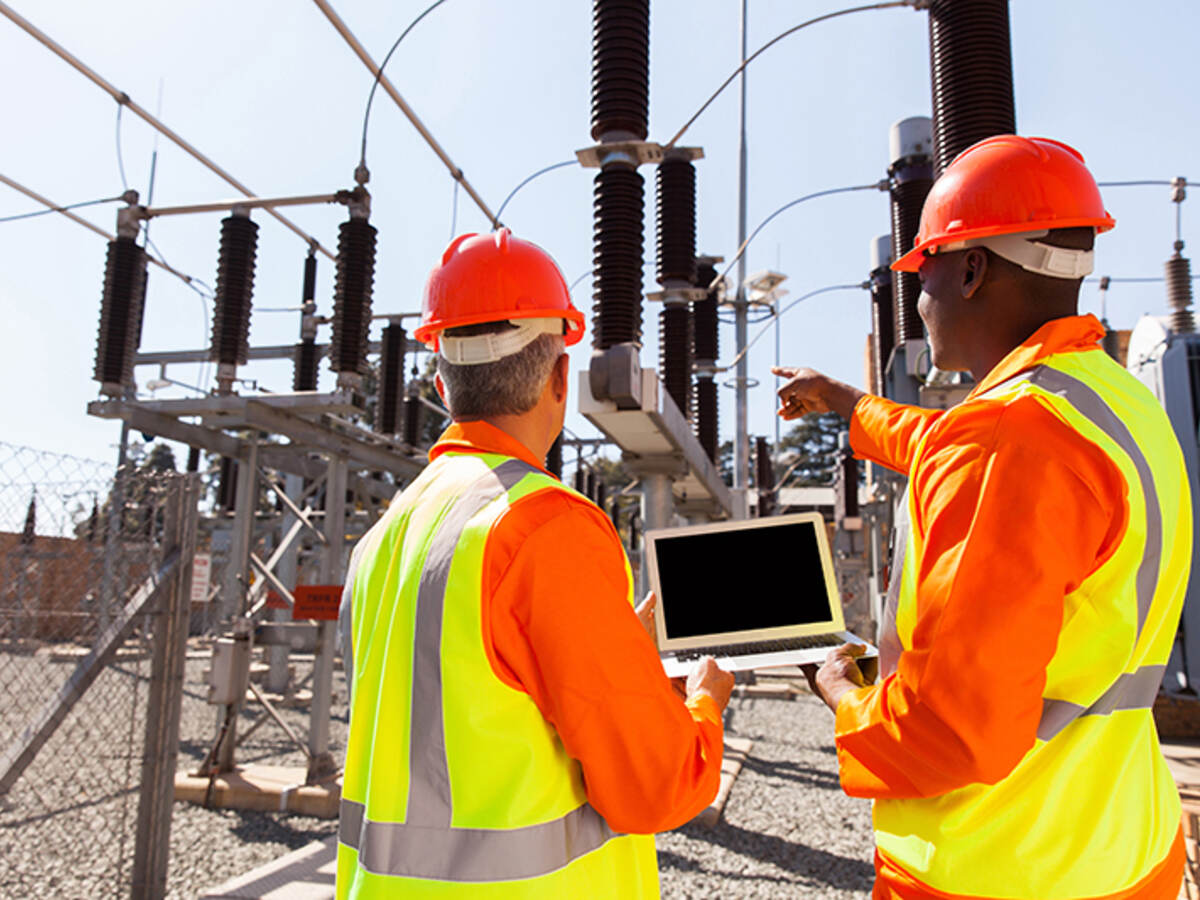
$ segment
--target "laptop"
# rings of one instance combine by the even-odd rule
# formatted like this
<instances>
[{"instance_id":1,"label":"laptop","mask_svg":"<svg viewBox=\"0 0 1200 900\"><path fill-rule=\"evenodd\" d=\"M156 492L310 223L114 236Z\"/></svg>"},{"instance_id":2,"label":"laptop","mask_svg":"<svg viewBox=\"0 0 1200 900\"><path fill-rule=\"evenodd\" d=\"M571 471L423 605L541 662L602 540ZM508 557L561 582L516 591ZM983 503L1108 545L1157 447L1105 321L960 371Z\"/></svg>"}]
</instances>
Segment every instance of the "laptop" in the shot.
<instances>
[{"instance_id":1,"label":"laptop","mask_svg":"<svg viewBox=\"0 0 1200 900\"><path fill-rule=\"evenodd\" d=\"M645 533L649 585L658 597L656 624L659 651L668 677L686 676L699 658L710 655L727 671L822 663L830 649L848 642L864 645L868 656L878 655L875 647L846 630L824 520L818 512L656 530Z\"/></svg>"}]
</instances>

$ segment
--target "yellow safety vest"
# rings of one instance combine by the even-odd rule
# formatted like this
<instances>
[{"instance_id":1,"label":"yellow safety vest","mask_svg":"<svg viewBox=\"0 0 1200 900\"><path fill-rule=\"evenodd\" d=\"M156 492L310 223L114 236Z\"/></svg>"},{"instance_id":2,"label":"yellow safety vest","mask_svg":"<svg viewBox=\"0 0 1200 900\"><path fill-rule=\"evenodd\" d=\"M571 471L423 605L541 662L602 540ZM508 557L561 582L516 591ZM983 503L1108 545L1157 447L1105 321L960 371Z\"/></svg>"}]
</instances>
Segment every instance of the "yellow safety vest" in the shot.
<instances>
[{"instance_id":1,"label":"yellow safety vest","mask_svg":"<svg viewBox=\"0 0 1200 900\"><path fill-rule=\"evenodd\" d=\"M1032 395L1081 435L1104 450L1125 476L1130 521L1116 552L1065 598L1058 646L1047 668L1042 715L1035 744L1011 773L995 785L974 784L931 798L877 800L873 809L879 852L924 884L952 895L1047 900L1101 897L1132 887L1166 857L1180 825L1180 799L1159 747L1151 710L1173 643L1189 574L1192 528L1189 488L1183 458L1166 415L1152 395L1100 350L1058 354L983 394L992 400ZM880 641L898 640L903 651L910 648L917 617L916 573L924 538L915 524L910 530L894 624ZM922 464L923 441L914 456L913 472ZM910 523L919 523L910 494ZM1013 528L1021 528L1019 510L1014 510Z\"/></svg>"},{"instance_id":2,"label":"yellow safety vest","mask_svg":"<svg viewBox=\"0 0 1200 900\"><path fill-rule=\"evenodd\" d=\"M508 686L495 675L486 653L481 620L481 590L485 548L491 528L509 506L536 490L568 490L555 479L521 461L501 455L445 453L430 464L356 547L349 581L351 646L346 666L353 671L350 720L338 838L337 900L401 896L408 898L658 898L658 878L653 836L616 835L587 800L580 765L567 754L559 737L527 693Z\"/></svg>"}]
</instances>

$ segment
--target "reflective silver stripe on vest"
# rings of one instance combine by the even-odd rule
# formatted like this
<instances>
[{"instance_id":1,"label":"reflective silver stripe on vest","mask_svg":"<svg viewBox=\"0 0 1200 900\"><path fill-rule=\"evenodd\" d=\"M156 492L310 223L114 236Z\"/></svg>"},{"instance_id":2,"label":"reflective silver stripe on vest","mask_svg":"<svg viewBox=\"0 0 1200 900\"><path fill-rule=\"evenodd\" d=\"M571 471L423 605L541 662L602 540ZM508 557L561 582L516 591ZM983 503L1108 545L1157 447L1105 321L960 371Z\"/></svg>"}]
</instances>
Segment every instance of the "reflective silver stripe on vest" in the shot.
<instances>
[{"instance_id":1,"label":"reflective silver stripe on vest","mask_svg":"<svg viewBox=\"0 0 1200 900\"><path fill-rule=\"evenodd\" d=\"M1165 671L1165 664L1143 666L1135 672L1122 674L1110 688L1094 703L1088 708L1063 700L1044 699L1043 712L1037 735L1040 740L1048 741L1080 716L1108 715L1117 710L1148 709L1152 707Z\"/></svg>"},{"instance_id":2,"label":"reflective silver stripe on vest","mask_svg":"<svg viewBox=\"0 0 1200 900\"><path fill-rule=\"evenodd\" d=\"M1146 536L1143 556L1136 575L1137 623L1135 642L1140 638L1158 583L1163 541L1162 515L1152 473L1143 452L1127 428L1095 390L1080 380L1048 366L1039 366L1026 375L1031 383L1066 400L1077 411L1100 429L1128 455L1137 472L1145 504ZM1117 709L1149 709L1152 705L1166 666L1143 666L1135 672L1121 674L1109 689L1087 709L1065 700L1044 699L1043 715L1038 729L1038 739L1050 740L1077 718L1084 715L1106 715Z\"/></svg>"},{"instance_id":3,"label":"reflective silver stripe on vest","mask_svg":"<svg viewBox=\"0 0 1200 900\"><path fill-rule=\"evenodd\" d=\"M562 868L575 859L599 848L615 835L604 820L588 803L554 821L511 830L451 828L447 829L425 828L405 824L364 821L364 804L342 800L339 842L358 850L358 864L371 873L452 882L501 881L536 878Z\"/></svg>"},{"instance_id":4,"label":"reflective silver stripe on vest","mask_svg":"<svg viewBox=\"0 0 1200 900\"><path fill-rule=\"evenodd\" d=\"M358 851L360 866L376 874L464 882L532 878L560 869L574 859L599 848L616 834L588 803L551 822L515 829L464 829L451 827L452 807L443 715L441 640L444 607L451 563L468 521L525 477L540 470L512 458L483 475L455 502L435 533L425 560L418 589L414 645L409 794L405 823L377 822L366 819L364 804L343 799L338 841Z\"/></svg>"}]
</instances>

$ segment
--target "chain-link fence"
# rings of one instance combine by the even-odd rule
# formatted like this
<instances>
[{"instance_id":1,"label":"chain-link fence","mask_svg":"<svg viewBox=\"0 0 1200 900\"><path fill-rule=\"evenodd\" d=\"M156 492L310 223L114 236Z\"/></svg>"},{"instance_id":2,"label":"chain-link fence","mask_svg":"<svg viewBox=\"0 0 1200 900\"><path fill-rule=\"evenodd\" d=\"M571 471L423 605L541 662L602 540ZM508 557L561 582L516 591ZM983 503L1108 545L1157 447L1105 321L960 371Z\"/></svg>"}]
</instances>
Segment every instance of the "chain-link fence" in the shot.
<instances>
[{"instance_id":1,"label":"chain-link fence","mask_svg":"<svg viewBox=\"0 0 1200 900\"><path fill-rule=\"evenodd\" d=\"M110 465L0 443L0 895L15 897L124 897L157 866L152 830L170 817L170 788L160 770L167 760L173 776L174 737L162 732L178 714L178 686L173 678L174 656L181 657L187 625L187 585L195 536L195 481L189 477L143 465L115 473Z\"/></svg>"}]
</instances>

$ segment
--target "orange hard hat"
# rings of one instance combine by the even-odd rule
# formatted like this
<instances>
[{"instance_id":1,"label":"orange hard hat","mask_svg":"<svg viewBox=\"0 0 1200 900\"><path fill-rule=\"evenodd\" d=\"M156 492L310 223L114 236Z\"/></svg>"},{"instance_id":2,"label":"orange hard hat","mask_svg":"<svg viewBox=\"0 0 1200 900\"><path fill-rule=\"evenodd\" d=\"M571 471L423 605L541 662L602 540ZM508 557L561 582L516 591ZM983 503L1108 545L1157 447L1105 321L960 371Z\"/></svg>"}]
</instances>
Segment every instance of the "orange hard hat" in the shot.
<instances>
[{"instance_id":1,"label":"orange hard hat","mask_svg":"<svg viewBox=\"0 0 1200 900\"><path fill-rule=\"evenodd\" d=\"M1100 192L1080 153L1062 142L1046 138L1028 138L1015 135L999 135L982 140L960 153L933 185L925 201L913 249L891 264L894 271L918 271L925 256L944 246L998 236L1079 227L1093 227L1098 234L1112 228L1116 221L1105 211Z\"/></svg>"},{"instance_id":2,"label":"orange hard hat","mask_svg":"<svg viewBox=\"0 0 1200 900\"><path fill-rule=\"evenodd\" d=\"M439 349L439 334L446 329L486 322L556 318L565 320L565 343L572 346L583 337L584 315L572 303L566 282L552 258L536 244L513 237L508 227L489 234L466 234L456 237L444 251L440 263L431 271L424 289L421 323L413 335L435 351Z\"/></svg>"}]
</instances>

